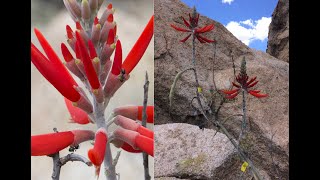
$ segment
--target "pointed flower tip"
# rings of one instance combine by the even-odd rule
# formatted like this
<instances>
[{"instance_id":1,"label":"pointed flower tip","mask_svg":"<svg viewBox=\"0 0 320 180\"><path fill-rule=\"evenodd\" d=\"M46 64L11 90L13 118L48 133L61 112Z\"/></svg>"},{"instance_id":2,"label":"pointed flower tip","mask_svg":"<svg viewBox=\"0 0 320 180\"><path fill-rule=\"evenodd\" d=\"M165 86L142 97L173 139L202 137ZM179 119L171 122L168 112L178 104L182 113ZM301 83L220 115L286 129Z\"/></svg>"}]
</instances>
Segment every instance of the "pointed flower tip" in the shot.
<instances>
[{"instance_id":1,"label":"pointed flower tip","mask_svg":"<svg viewBox=\"0 0 320 180\"><path fill-rule=\"evenodd\" d=\"M107 19L107 20L109 23L113 22L114 19L113 14L110 14Z\"/></svg>"},{"instance_id":2,"label":"pointed flower tip","mask_svg":"<svg viewBox=\"0 0 320 180\"><path fill-rule=\"evenodd\" d=\"M64 43L61 43L61 50L64 58L66 62L71 62L69 61L73 60L73 56L72 55Z\"/></svg>"},{"instance_id":3,"label":"pointed flower tip","mask_svg":"<svg viewBox=\"0 0 320 180\"><path fill-rule=\"evenodd\" d=\"M77 21L76 24L76 29L78 30L82 30L82 27L79 21Z\"/></svg>"},{"instance_id":4,"label":"pointed flower tip","mask_svg":"<svg viewBox=\"0 0 320 180\"><path fill-rule=\"evenodd\" d=\"M112 67L111 73L115 75L119 75L122 67L122 48L120 40L117 40L116 45L114 60Z\"/></svg>"},{"instance_id":5,"label":"pointed flower tip","mask_svg":"<svg viewBox=\"0 0 320 180\"><path fill-rule=\"evenodd\" d=\"M94 21L94 25L100 24L99 23L99 21L98 17L95 17Z\"/></svg>"},{"instance_id":6,"label":"pointed flower tip","mask_svg":"<svg viewBox=\"0 0 320 180\"><path fill-rule=\"evenodd\" d=\"M113 44L115 39L115 34L113 29L110 29L108 33L107 45L108 44Z\"/></svg>"},{"instance_id":7,"label":"pointed flower tip","mask_svg":"<svg viewBox=\"0 0 320 180\"><path fill-rule=\"evenodd\" d=\"M97 54L94 46L91 40L89 40L88 43L90 55L91 59L95 59L93 58L97 57Z\"/></svg>"},{"instance_id":8,"label":"pointed flower tip","mask_svg":"<svg viewBox=\"0 0 320 180\"><path fill-rule=\"evenodd\" d=\"M126 58L123 63L123 69L125 70L126 74L129 74L135 67L139 62L144 54L153 36L154 28L154 16L153 14L147 24L142 33L131 50L128 54Z\"/></svg>"},{"instance_id":9,"label":"pointed flower tip","mask_svg":"<svg viewBox=\"0 0 320 180\"><path fill-rule=\"evenodd\" d=\"M111 10L113 7L112 3L109 3L107 7L107 9Z\"/></svg>"},{"instance_id":10,"label":"pointed flower tip","mask_svg":"<svg viewBox=\"0 0 320 180\"><path fill-rule=\"evenodd\" d=\"M66 30L68 39L72 39L73 37L73 31L69 25L66 25Z\"/></svg>"}]
</instances>

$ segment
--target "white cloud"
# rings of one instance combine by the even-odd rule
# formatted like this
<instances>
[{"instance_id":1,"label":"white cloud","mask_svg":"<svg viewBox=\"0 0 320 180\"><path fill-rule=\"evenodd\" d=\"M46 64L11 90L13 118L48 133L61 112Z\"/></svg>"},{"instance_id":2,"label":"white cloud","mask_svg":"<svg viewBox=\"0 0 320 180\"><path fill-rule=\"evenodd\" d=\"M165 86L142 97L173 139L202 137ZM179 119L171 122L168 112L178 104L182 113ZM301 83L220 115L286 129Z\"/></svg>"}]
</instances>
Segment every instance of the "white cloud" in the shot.
<instances>
[{"instance_id":1,"label":"white cloud","mask_svg":"<svg viewBox=\"0 0 320 180\"><path fill-rule=\"evenodd\" d=\"M262 17L261 19L254 21L250 19L243 21L238 22L232 21L227 24L226 27L230 32L245 44L248 45L253 41L256 40L264 41L268 36L269 25L271 22L271 17Z\"/></svg>"},{"instance_id":2,"label":"white cloud","mask_svg":"<svg viewBox=\"0 0 320 180\"><path fill-rule=\"evenodd\" d=\"M235 0L222 0L222 3L228 3L229 5Z\"/></svg>"}]
</instances>

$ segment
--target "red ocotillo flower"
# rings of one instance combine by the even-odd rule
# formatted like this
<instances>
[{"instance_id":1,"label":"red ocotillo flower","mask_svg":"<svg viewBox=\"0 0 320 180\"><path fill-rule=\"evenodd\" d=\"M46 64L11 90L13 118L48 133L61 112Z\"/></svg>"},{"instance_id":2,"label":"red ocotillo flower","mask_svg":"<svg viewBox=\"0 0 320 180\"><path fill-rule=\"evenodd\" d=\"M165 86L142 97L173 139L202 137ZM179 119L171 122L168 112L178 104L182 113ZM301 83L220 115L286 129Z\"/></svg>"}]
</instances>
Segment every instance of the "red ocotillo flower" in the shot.
<instances>
[{"instance_id":1,"label":"red ocotillo flower","mask_svg":"<svg viewBox=\"0 0 320 180\"><path fill-rule=\"evenodd\" d=\"M140 149L148 154L152 156L154 155L154 143L153 139L150 138L142 135L135 131L130 130L119 127L114 132L114 134L115 138L123 141L127 143L135 149Z\"/></svg>"},{"instance_id":2,"label":"red ocotillo flower","mask_svg":"<svg viewBox=\"0 0 320 180\"><path fill-rule=\"evenodd\" d=\"M124 61L122 66L125 71L126 74L129 74L134 68L138 63L142 57L148 46L151 40L153 35L154 23L154 16L153 14L149 21L144 30L129 53Z\"/></svg>"},{"instance_id":3,"label":"red ocotillo flower","mask_svg":"<svg viewBox=\"0 0 320 180\"><path fill-rule=\"evenodd\" d=\"M94 147L88 151L88 156L91 162L95 165L96 169L96 175L98 176L100 171L100 167L104 159L106 149L106 145L108 140L107 133L104 128L99 128L97 132L96 131Z\"/></svg>"},{"instance_id":4,"label":"red ocotillo flower","mask_svg":"<svg viewBox=\"0 0 320 180\"><path fill-rule=\"evenodd\" d=\"M76 32L76 36L77 40L78 43L75 44L79 46L79 47L81 59L84 65L84 69L87 77L92 89L99 89L100 85L100 83L96 72L94 68L91 60L87 49L86 46L85 42L81 36L80 36L79 32Z\"/></svg>"},{"instance_id":5,"label":"red ocotillo flower","mask_svg":"<svg viewBox=\"0 0 320 180\"><path fill-rule=\"evenodd\" d=\"M73 106L71 101L65 98L65 103L70 114L71 118L70 117L71 122L74 122L80 124L89 124L87 123L91 122L87 113L81 109L77 107Z\"/></svg>"},{"instance_id":6,"label":"red ocotillo flower","mask_svg":"<svg viewBox=\"0 0 320 180\"><path fill-rule=\"evenodd\" d=\"M39 135L31 136L31 155L33 156L37 156L50 155L56 153L65 148L69 146L75 146L85 141L90 140L94 138L94 132L87 130L72 130L74 131L69 131Z\"/></svg>"},{"instance_id":7,"label":"red ocotillo flower","mask_svg":"<svg viewBox=\"0 0 320 180\"><path fill-rule=\"evenodd\" d=\"M136 120L135 119L142 121L143 106L125 106L123 107L119 107L114 109L113 112L115 116L117 115L121 115L128 118ZM154 123L154 106L147 106L146 112L147 116L147 123Z\"/></svg>"},{"instance_id":8,"label":"red ocotillo flower","mask_svg":"<svg viewBox=\"0 0 320 180\"><path fill-rule=\"evenodd\" d=\"M215 41L213 40L208 39L200 34L208 32L214 29L214 24L207 25L203 27L198 27L199 15L196 11L195 7L194 7L192 16L189 12L189 22L183 17L181 17L186 27L186 29L184 28L178 27L173 24L170 24L171 27L178 31L184 32L188 32L191 34L189 34L184 38L181 40L180 41L180 42L184 42L187 41L192 34L202 43L211 43Z\"/></svg>"},{"instance_id":9,"label":"red ocotillo flower","mask_svg":"<svg viewBox=\"0 0 320 180\"><path fill-rule=\"evenodd\" d=\"M117 115L114 120L115 124L121 126L123 128L130 130L135 131L142 135L151 138L152 140L154 136L153 131L150 130L137 123L133 120L123 116L119 115Z\"/></svg>"},{"instance_id":10,"label":"red ocotillo flower","mask_svg":"<svg viewBox=\"0 0 320 180\"><path fill-rule=\"evenodd\" d=\"M241 64L241 69L239 74L237 75L236 79L237 83L232 82L234 87L235 85L236 89L232 90L222 90L223 93L226 94L226 98L230 99L234 98L240 93L241 89L258 98L268 97L267 96L267 94L262 94L258 93L261 91L257 90L251 90L249 89L253 87L259 82L255 79L258 77L250 78L250 80L249 81L249 77L246 72L246 62L244 57Z\"/></svg>"},{"instance_id":11,"label":"red ocotillo flower","mask_svg":"<svg viewBox=\"0 0 320 180\"><path fill-rule=\"evenodd\" d=\"M77 102L80 98L80 94L74 89L74 86L78 86L59 58L50 45L46 40L39 30L35 29L35 33L48 58L45 57L36 47L32 42L31 45L31 60L32 62L43 76L65 97L73 102Z\"/></svg>"},{"instance_id":12,"label":"red ocotillo flower","mask_svg":"<svg viewBox=\"0 0 320 180\"><path fill-rule=\"evenodd\" d=\"M119 75L121 71L122 67L122 48L120 40L117 40L115 52L114 59L111 71L111 73L115 75Z\"/></svg>"}]
</instances>

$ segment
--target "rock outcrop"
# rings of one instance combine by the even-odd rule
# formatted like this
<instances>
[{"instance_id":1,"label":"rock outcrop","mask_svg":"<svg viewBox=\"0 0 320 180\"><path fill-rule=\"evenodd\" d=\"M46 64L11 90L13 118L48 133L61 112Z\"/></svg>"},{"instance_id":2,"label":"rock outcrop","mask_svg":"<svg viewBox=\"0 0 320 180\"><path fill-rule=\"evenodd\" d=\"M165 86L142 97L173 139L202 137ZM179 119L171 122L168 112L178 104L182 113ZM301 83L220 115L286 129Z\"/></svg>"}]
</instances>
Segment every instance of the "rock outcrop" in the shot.
<instances>
[{"instance_id":1,"label":"rock outcrop","mask_svg":"<svg viewBox=\"0 0 320 180\"><path fill-rule=\"evenodd\" d=\"M288 102L289 94L288 90L289 70L289 64L270 55L261 51L257 51L249 48L234 36L220 23L200 15L199 25L203 26L214 22L215 27L213 31L204 35L210 39L214 39L217 41L216 45L196 43L196 59L199 83L203 90L202 95L205 102L211 102L209 90L213 83L212 68L214 65L214 78L218 89L228 88L231 83L230 81L233 77L233 64L231 58L232 54L236 69L238 74L241 60L245 56L247 63L247 72L250 77L256 76L259 81L256 87L264 93L269 94L268 98L262 99L257 99L251 96L248 97L248 116L250 123L250 148L248 148L248 152L258 168L264 171L273 179L277 177L284 179L288 179L289 134L288 125L289 121L288 114ZM181 27L184 25L179 16L186 16L192 10L178 0L155 0L155 103L155 124L180 123L186 123L199 125L199 122L204 122L204 118L195 114L194 110L190 105L192 98L196 96L194 75L191 71L184 73L177 84L171 109L169 106L169 92L175 76L179 72L192 66L191 58L192 54L192 48L190 39L184 43L178 41L187 35L170 28L169 24L174 23ZM235 101L224 104L220 112L220 118L224 118L234 114L241 113L241 99L239 96ZM225 125L232 133L236 138L239 134L240 122L241 118L233 118ZM270 160L270 147L273 148L274 163ZM212 124L208 123L205 127L209 128L213 128ZM240 165L238 163L237 167L229 168L238 170ZM230 179L238 179L231 176L232 173L230 169ZM214 53L216 49L216 55L214 60ZM276 167L277 175L273 167Z\"/></svg>"},{"instance_id":2,"label":"rock outcrop","mask_svg":"<svg viewBox=\"0 0 320 180\"><path fill-rule=\"evenodd\" d=\"M289 62L289 0L279 0L277 5L272 15L272 20L270 26L269 25L268 44L267 53L279 59Z\"/></svg>"},{"instance_id":3,"label":"rock outcrop","mask_svg":"<svg viewBox=\"0 0 320 180\"><path fill-rule=\"evenodd\" d=\"M201 179L212 179L218 173L214 171L222 165L235 153L233 145L231 143L225 135L216 131L211 129L205 129L201 130L198 126L182 123L172 123L174 124L155 125L155 177L179 177Z\"/></svg>"}]
</instances>

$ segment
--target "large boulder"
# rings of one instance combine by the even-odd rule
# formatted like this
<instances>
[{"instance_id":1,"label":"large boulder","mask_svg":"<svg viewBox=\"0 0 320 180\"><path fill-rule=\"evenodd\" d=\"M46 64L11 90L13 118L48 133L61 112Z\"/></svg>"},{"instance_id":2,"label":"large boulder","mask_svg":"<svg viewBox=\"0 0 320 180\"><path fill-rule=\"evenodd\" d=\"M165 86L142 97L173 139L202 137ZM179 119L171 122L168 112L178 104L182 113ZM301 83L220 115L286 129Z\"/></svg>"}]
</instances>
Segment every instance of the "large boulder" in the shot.
<instances>
[{"instance_id":1,"label":"large boulder","mask_svg":"<svg viewBox=\"0 0 320 180\"><path fill-rule=\"evenodd\" d=\"M284 61L289 62L289 0L279 0L277 5L272 15L272 20L270 26L269 25L268 44L267 53L268 53L273 56Z\"/></svg>"},{"instance_id":2,"label":"large boulder","mask_svg":"<svg viewBox=\"0 0 320 180\"><path fill-rule=\"evenodd\" d=\"M226 136L223 134L211 129L199 129L199 127L193 125L182 123L172 123L174 124L155 125L155 177L179 177L199 179L211 179L216 176L218 167L222 166L235 152L233 146Z\"/></svg>"},{"instance_id":3,"label":"large boulder","mask_svg":"<svg viewBox=\"0 0 320 180\"><path fill-rule=\"evenodd\" d=\"M273 178L277 177L288 178L289 135L288 125L289 121L288 114L289 82L289 64L270 55L261 51L251 49L239 40L220 23L206 17L200 15L199 25L202 26L209 24L214 23L215 27L213 31L204 35L210 39L214 39L218 42L215 45L196 42L196 67L200 86L203 88L202 97L203 102L211 102L209 90L213 83L212 67L214 66L214 78L218 89L229 88L233 75L233 64L230 56L233 57L237 74L239 71L241 61L245 56L247 63L247 72L250 77L256 76L259 81L256 88L268 94L268 98L260 99L255 98L250 95L247 99L248 109L248 116L252 138L251 144L254 144L249 151L256 164ZM183 74L176 87L171 108L169 105L169 92L172 84L177 73L192 66L192 47L190 39L184 43L179 42L186 34L175 30L168 25L172 23L182 27L183 23L179 17L186 16L190 12L192 12L191 8L187 6L178 0L155 0L155 102L155 124L178 123L187 123L199 125L204 119L198 116L190 105L192 98L196 96L195 89L195 80L193 72L190 71ZM221 109L220 114L220 119L234 114L241 113L241 95L234 101L225 103ZM227 122L226 126L236 138L239 135L240 117L234 118ZM270 147L273 147L273 155L276 162L270 161ZM271 167L274 163L280 175L275 175L274 171ZM206 128L213 128L207 124ZM217 53L214 60L214 52Z\"/></svg>"}]
</instances>

